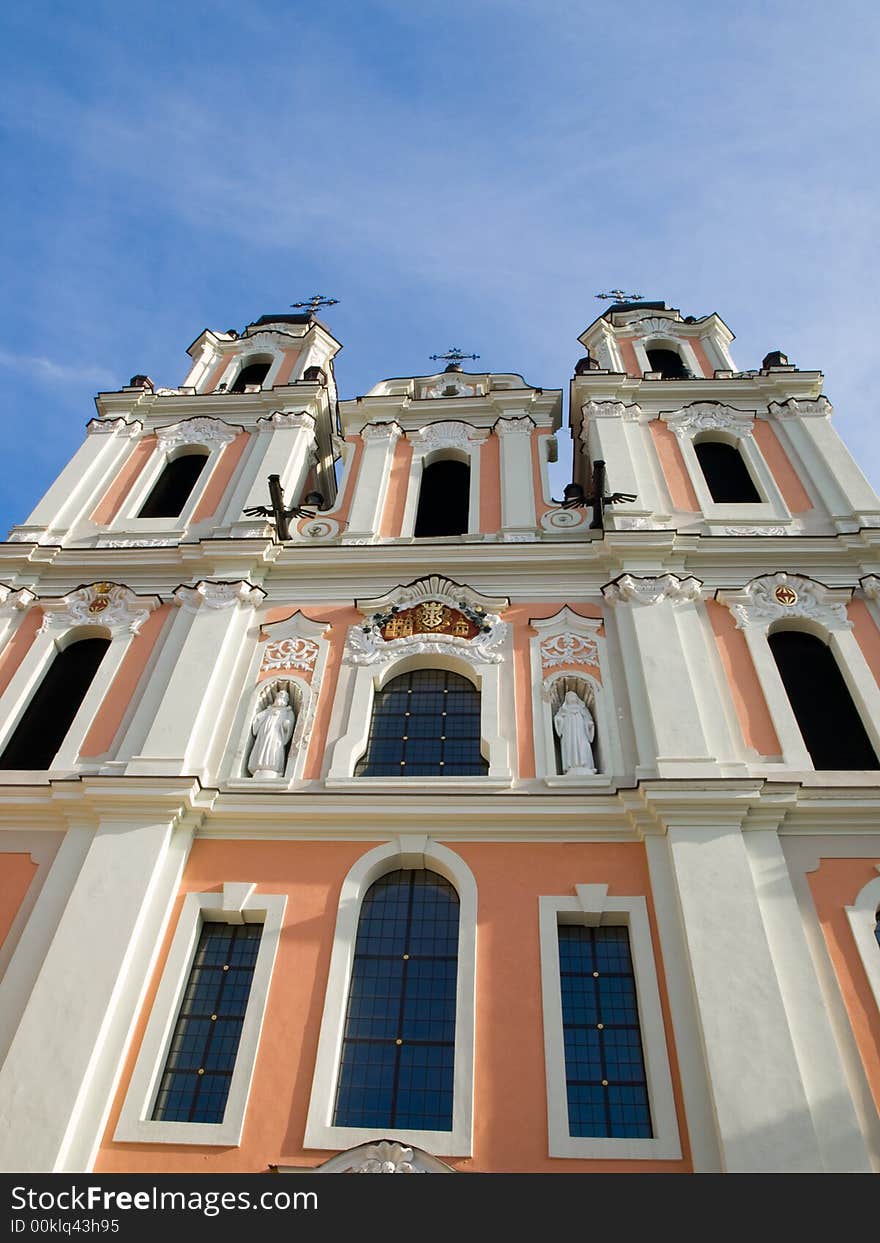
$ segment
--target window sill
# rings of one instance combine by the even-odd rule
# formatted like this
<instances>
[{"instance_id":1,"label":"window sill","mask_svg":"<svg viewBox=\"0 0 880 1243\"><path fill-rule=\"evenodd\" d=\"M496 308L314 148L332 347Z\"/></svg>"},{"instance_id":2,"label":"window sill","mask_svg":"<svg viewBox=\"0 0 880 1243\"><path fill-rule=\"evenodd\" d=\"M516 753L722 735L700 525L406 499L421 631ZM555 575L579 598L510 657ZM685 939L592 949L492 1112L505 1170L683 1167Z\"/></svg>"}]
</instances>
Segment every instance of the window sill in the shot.
<instances>
[{"instance_id":1,"label":"window sill","mask_svg":"<svg viewBox=\"0 0 880 1243\"><path fill-rule=\"evenodd\" d=\"M441 793L448 792L471 792L505 790L512 786L512 775L502 778L474 776L463 777L328 777L324 784L326 789L385 792L400 791Z\"/></svg>"}]
</instances>

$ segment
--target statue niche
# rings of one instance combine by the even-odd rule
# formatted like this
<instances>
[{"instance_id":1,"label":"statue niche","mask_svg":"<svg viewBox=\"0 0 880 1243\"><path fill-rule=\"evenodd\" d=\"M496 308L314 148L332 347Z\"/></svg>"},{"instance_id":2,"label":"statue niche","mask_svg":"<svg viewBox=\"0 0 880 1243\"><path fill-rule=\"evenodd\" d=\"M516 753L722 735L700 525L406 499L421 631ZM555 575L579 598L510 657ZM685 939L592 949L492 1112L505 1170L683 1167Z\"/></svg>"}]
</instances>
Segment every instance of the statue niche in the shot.
<instances>
[{"instance_id":1,"label":"statue niche","mask_svg":"<svg viewBox=\"0 0 880 1243\"><path fill-rule=\"evenodd\" d=\"M253 741L247 759L247 772L257 780L272 780L284 776L289 746L293 734L296 717L290 702L290 692L287 683L277 682L268 688L267 703L261 695L251 726Z\"/></svg>"}]
</instances>

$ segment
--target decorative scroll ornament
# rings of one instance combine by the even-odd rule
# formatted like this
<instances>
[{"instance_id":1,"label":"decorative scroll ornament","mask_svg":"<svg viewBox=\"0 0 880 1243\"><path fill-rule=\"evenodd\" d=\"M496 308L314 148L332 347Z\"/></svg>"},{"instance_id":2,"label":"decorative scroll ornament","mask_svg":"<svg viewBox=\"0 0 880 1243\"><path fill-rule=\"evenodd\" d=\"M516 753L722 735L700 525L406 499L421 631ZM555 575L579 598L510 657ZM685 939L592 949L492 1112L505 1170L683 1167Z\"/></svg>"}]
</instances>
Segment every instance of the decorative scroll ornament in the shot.
<instances>
[{"instance_id":1,"label":"decorative scroll ornament","mask_svg":"<svg viewBox=\"0 0 880 1243\"><path fill-rule=\"evenodd\" d=\"M106 581L101 581L79 588L58 600L40 600L44 617L39 633L52 629L67 629L77 626L102 626L114 634L126 632L136 634L152 612L161 602L158 596L139 596L128 587Z\"/></svg>"},{"instance_id":2,"label":"decorative scroll ornament","mask_svg":"<svg viewBox=\"0 0 880 1243\"><path fill-rule=\"evenodd\" d=\"M396 1142L382 1141L362 1151L363 1160L359 1166L352 1168L351 1172L362 1174L406 1174L427 1173L422 1169L417 1169L414 1163L414 1154L411 1147L405 1147Z\"/></svg>"},{"instance_id":3,"label":"decorative scroll ornament","mask_svg":"<svg viewBox=\"0 0 880 1243\"><path fill-rule=\"evenodd\" d=\"M237 438L240 428L231 426L218 419L205 416L199 416L157 430L156 434L159 447L166 452L182 446L199 445L211 449L224 446Z\"/></svg>"},{"instance_id":4,"label":"decorative scroll ornament","mask_svg":"<svg viewBox=\"0 0 880 1243\"><path fill-rule=\"evenodd\" d=\"M548 509L542 516L540 522L542 529L550 531L567 530L588 527L587 510L563 509Z\"/></svg>"},{"instance_id":5,"label":"decorative scroll ornament","mask_svg":"<svg viewBox=\"0 0 880 1243\"><path fill-rule=\"evenodd\" d=\"M425 453L438 449L449 448L459 448L467 450L470 443L486 434L460 421L447 420L423 427L411 435L412 442L419 451Z\"/></svg>"},{"instance_id":6,"label":"decorative scroll ornament","mask_svg":"<svg viewBox=\"0 0 880 1243\"><path fill-rule=\"evenodd\" d=\"M632 332L641 338L648 338L660 336L674 337L679 335L681 328L679 321L658 317L647 317L627 324L626 328L628 332Z\"/></svg>"},{"instance_id":7,"label":"decorative scroll ornament","mask_svg":"<svg viewBox=\"0 0 880 1243\"><path fill-rule=\"evenodd\" d=\"M138 420L128 423L124 417L116 417L112 418L92 418L86 425L87 435L111 435L117 433L130 436L134 436L143 430L143 423Z\"/></svg>"},{"instance_id":8,"label":"decorative scroll ornament","mask_svg":"<svg viewBox=\"0 0 880 1243\"><path fill-rule=\"evenodd\" d=\"M769 413L778 418L815 417L830 418L833 412L833 408L826 396L822 395L814 400L799 400L792 397L782 403L774 402L769 403Z\"/></svg>"},{"instance_id":9,"label":"decorative scroll ornament","mask_svg":"<svg viewBox=\"0 0 880 1243\"><path fill-rule=\"evenodd\" d=\"M468 397L478 395L478 387L474 384L467 384L461 376L454 373L444 373L432 384L424 386L422 397L426 399L461 397Z\"/></svg>"},{"instance_id":10,"label":"decorative scroll ornament","mask_svg":"<svg viewBox=\"0 0 880 1243\"><path fill-rule=\"evenodd\" d=\"M16 589L10 587L5 584L0 584L0 615L8 615L28 608L37 598L36 594L26 588Z\"/></svg>"},{"instance_id":11,"label":"decorative scroll ornament","mask_svg":"<svg viewBox=\"0 0 880 1243\"><path fill-rule=\"evenodd\" d=\"M99 539L97 545L101 548L121 548L164 547L174 546L179 542L176 537L168 538L147 538L141 539L137 538L125 539Z\"/></svg>"},{"instance_id":12,"label":"decorative scroll ornament","mask_svg":"<svg viewBox=\"0 0 880 1243\"><path fill-rule=\"evenodd\" d=\"M753 579L740 593L724 593L725 602L732 608L738 630L753 626L765 629L774 621L790 618L802 618L816 621L828 629L848 629L852 627L847 615L845 600L849 599L851 592L830 589L814 580L795 574L780 572Z\"/></svg>"},{"instance_id":13,"label":"decorative scroll ornament","mask_svg":"<svg viewBox=\"0 0 880 1243\"><path fill-rule=\"evenodd\" d=\"M194 587L184 586L178 587L173 594L185 611L193 612L203 607L219 610L233 607L238 603L255 606L267 595L262 588L256 587L246 580L226 581L217 581L201 580Z\"/></svg>"},{"instance_id":14,"label":"decorative scroll ornament","mask_svg":"<svg viewBox=\"0 0 880 1243\"><path fill-rule=\"evenodd\" d=\"M503 438L508 436L529 435L535 426L534 422L528 415L517 417L501 417L497 419L493 429L498 436Z\"/></svg>"},{"instance_id":15,"label":"decorative scroll ornament","mask_svg":"<svg viewBox=\"0 0 880 1243\"><path fill-rule=\"evenodd\" d=\"M594 638L568 632L543 638L539 645L543 672L562 665L580 665L585 664L597 666L599 662L597 642Z\"/></svg>"},{"instance_id":16,"label":"decorative scroll ornament","mask_svg":"<svg viewBox=\"0 0 880 1243\"><path fill-rule=\"evenodd\" d=\"M699 402L694 403L671 415L666 416L665 421L672 431L680 438L703 431L725 431L741 437L752 434L755 414L714 402Z\"/></svg>"},{"instance_id":17,"label":"decorative scroll ornament","mask_svg":"<svg viewBox=\"0 0 880 1243\"><path fill-rule=\"evenodd\" d=\"M319 653L318 643L306 638L296 637L271 641L267 644L259 671L263 672L298 669L308 672L314 671L316 659Z\"/></svg>"},{"instance_id":18,"label":"decorative scroll ornament","mask_svg":"<svg viewBox=\"0 0 880 1243\"><path fill-rule=\"evenodd\" d=\"M702 586L701 582L693 577L682 579L673 574L667 574L657 577L638 578L628 574L602 588L604 598L611 604L628 603L651 605L668 600L674 603L681 603L699 600Z\"/></svg>"},{"instance_id":19,"label":"decorative scroll ornament","mask_svg":"<svg viewBox=\"0 0 880 1243\"><path fill-rule=\"evenodd\" d=\"M875 601L880 600L880 578L875 575L869 575L860 579L860 585L863 592L867 597Z\"/></svg>"}]
</instances>

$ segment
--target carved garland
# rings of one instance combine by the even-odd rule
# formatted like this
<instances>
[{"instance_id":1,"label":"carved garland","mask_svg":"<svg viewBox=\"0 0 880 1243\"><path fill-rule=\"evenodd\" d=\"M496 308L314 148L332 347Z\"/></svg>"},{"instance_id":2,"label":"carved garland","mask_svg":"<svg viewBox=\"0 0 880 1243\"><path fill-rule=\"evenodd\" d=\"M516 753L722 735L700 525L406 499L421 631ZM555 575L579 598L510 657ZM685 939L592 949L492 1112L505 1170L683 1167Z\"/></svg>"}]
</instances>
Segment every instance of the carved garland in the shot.
<instances>
[{"instance_id":1,"label":"carved garland","mask_svg":"<svg viewBox=\"0 0 880 1243\"><path fill-rule=\"evenodd\" d=\"M754 425L754 416L752 412L741 411L716 402L701 402L692 404L673 414L666 417L665 421L672 431L680 438L703 431L726 431L740 437L751 435Z\"/></svg>"},{"instance_id":2,"label":"carved garland","mask_svg":"<svg viewBox=\"0 0 880 1243\"><path fill-rule=\"evenodd\" d=\"M51 629L67 629L77 626L99 626L109 629L112 634L126 631L136 635L152 611L161 603L159 597L141 597L127 587L107 581L101 581L80 588L66 595L59 601L40 601L45 613L39 634Z\"/></svg>"},{"instance_id":3,"label":"carved garland","mask_svg":"<svg viewBox=\"0 0 880 1243\"><path fill-rule=\"evenodd\" d=\"M295 669L313 673L319 650L318 644L312 640L300 637L270 641L267 645L262 660L260 673Z\"/></svg>"},{"instance_id":4,"label":"carved garland","mask_svg":"<svg viewBox=\"0 0 880 1243\"><path fill-rule=\"evenodd\" d=\"M562 665L578 665L583 664L598 665L598 646L595 639L570 632L566 632L544 638L539 645L543 673Z\"/></svg>"},{"instance_id":5,"label":"carved garland","mask_svg":"<svg viewBox=\"0 0 880 1243\"><path fill-rule=\"evenodd\" d=\"M221 420L205 416L200 416L161 428L156 431L158 446L167 453L180 446L199 445L211 449L224 446L234 440L241 429L227 424Z\"/></svg>"}]
</instances>

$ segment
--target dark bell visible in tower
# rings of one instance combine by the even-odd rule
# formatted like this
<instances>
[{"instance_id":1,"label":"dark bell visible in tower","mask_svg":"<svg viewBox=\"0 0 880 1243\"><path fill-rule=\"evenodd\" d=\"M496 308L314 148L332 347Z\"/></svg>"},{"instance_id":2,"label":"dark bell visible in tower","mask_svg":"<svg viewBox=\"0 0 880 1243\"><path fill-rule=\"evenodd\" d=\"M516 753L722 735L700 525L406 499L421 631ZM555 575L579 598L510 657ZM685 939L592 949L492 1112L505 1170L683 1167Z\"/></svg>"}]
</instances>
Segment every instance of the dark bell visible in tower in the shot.
<instances>
[{"instance_id":1,"label":"dark bell visible in tower","mask_svg":"<svg viewBox=\"0 0 880 1243\"><path fill-rule=\"evenodd\" d=\"M762 369L768 369L774 367L786 367L791 365L788 356L780 351L772 351L766 355L762 361Z\"/></svg>"}]
</instances>

